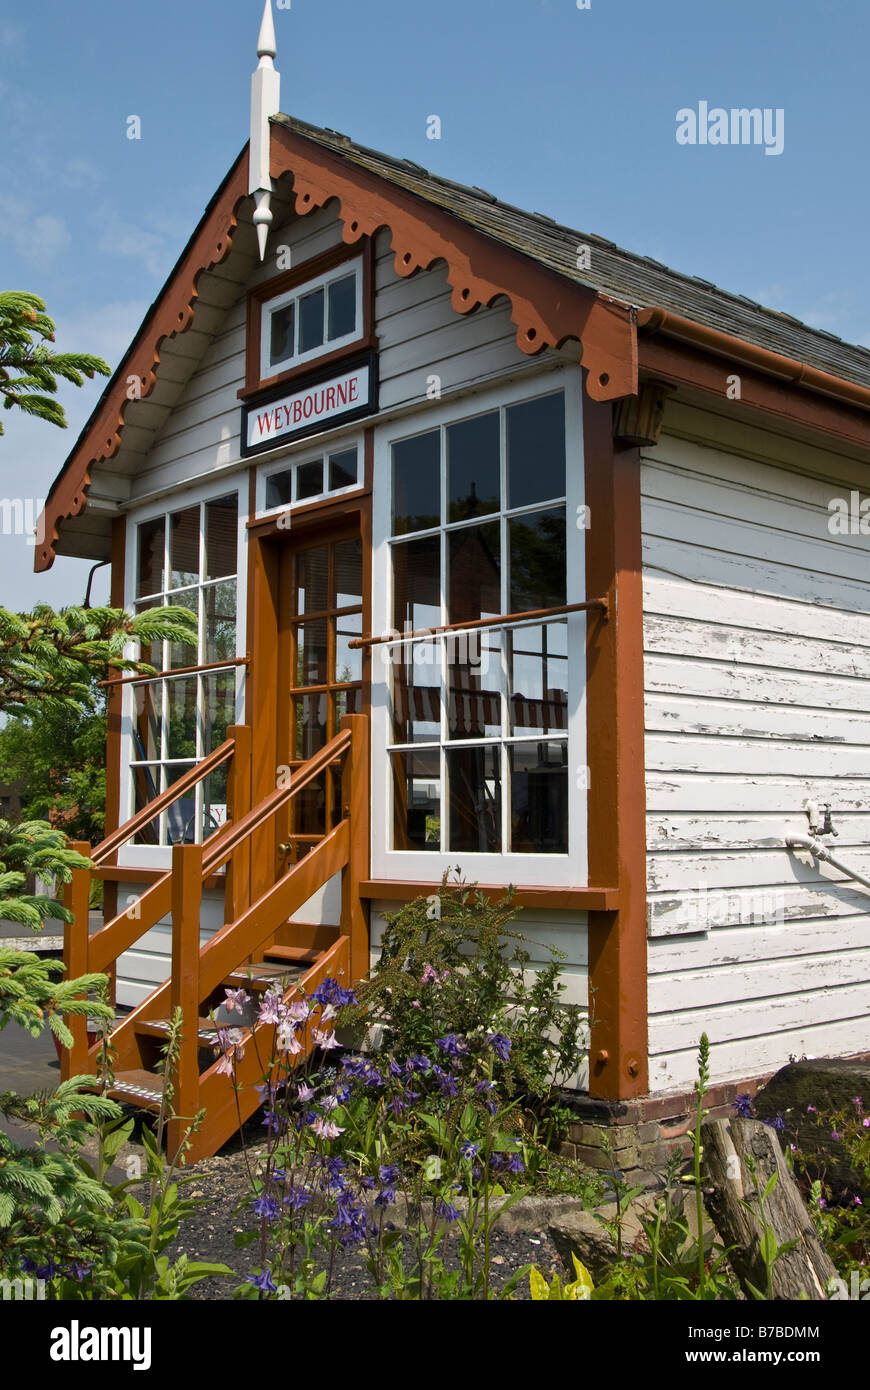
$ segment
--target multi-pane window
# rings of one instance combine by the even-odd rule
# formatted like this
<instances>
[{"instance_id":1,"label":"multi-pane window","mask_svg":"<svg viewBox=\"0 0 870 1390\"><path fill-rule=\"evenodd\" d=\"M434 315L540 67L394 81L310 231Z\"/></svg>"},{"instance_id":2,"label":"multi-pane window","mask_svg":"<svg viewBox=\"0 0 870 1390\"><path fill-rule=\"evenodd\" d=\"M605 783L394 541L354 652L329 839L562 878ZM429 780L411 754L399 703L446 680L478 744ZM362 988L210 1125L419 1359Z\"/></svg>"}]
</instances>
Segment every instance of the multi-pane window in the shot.
<instances>
[{"instance_id":1,"label":"multi-pane window","mask_svg":"<svg viewBox=\"0 0 870 1390\"><path fill-rule=\"evenodd\" d=\"M392 643L387 649L391 670L392 849L467 853L568 854L568 619L545 612L567 604L565 398L559 390L392 442L392 626L403 635L450 624L458 631ZM463 625L502 617L496 626L463 629Z\"/></svg>"},{"instance_id":2,"label":"multi-pane window","mask_svg":"<svg viewBox=\"0 0 870 1390\"><path fill-rule=\"evenodd\" d=\"M362 304L363 282L361 259L344 262L321 276L265 302L262 307L260 335L260 376L264 379L350 344L360 336L363 322Z\"/></svg>"},{"instance_id":3,"label":"multi-pane window","mask_svg":"<svg viewBox=\"0 0 870 1390\"><path fill-rule=\"evenodd\" d=\"M315 458L310 458L267 474L265 482L265 510L303 504L359 486L359 451L356 445L349 447L343 445L332 451L327 451Z\"/></svg>"},{"instance_id":4,"label":"multi-pane window","mask_svg":"<svg viewBox=\"0 0 870 1390\"><path fill-rule=\"evenodd\" d=\"M231 660L236 657L238 500L236 493L159 515L137 527L136 576L136 611L167 605L186 608L197 617L197 646L162 641L143 651L141 657L161 672L182 672L132 686L132 812L139 811L226 738L226 728L235 721L237 668L191 673L185 669ZM208 837L226 818L226 765L144 828L136 842L148 844L190 843Z\"/></svg>"}]
</instances>

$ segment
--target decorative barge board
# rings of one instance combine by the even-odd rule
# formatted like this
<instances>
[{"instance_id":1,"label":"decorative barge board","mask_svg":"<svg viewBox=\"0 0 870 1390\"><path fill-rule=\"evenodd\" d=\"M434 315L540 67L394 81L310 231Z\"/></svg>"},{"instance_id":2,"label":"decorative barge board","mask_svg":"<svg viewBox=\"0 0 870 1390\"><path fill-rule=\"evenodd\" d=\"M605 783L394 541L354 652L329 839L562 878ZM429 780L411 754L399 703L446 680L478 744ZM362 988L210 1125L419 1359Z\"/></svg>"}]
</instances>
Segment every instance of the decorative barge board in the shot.
<instances>
[{"instance_id":1,"label":"decorative barge board","mask_svg":"<svg viewBox=\"0 0 870 1390\"><path fill-rule=\"evenodd\" d=\"M590 1068L576 1079L580 1151L591 1157L596 1124L620 1125L623 1167L658 1162L663 1131L680 1134L700 1031L711 1035L717 1103L798 1053L870 1049L870 899L867 888L811 854L789 853L785 838L835 827L843 863L870 878L868 719L870 576L862 505L870 491L870 354L687 276L281 113L269 0L253 87L251 139L222 183L49 494L38 571L59 552L112 560L112 599L133 608L181 602L199 615L198 650L150 652L157 677L110 681L106 840L93 854L106 888L106 927L87 941L87 879L77 876L68 897L82 919L65 934L68 965L117 972L117 1003L134 1011L115 1031L129 1095L142 1093L174 1000L183 1006L193 1049L225 984L253 961L259 976L316 979L330 969L358 978L377 955L384 914L434 888L451 865L496 897L511 883L538 961L551 941L565 951L566 1000L590 1011ZM234 1110L222 1077L185 1057L185 1093L210 1107L203 1152L231 1133ZM94 1064L78 1028L73 1069Z\"/></svg>"}]
</instances>

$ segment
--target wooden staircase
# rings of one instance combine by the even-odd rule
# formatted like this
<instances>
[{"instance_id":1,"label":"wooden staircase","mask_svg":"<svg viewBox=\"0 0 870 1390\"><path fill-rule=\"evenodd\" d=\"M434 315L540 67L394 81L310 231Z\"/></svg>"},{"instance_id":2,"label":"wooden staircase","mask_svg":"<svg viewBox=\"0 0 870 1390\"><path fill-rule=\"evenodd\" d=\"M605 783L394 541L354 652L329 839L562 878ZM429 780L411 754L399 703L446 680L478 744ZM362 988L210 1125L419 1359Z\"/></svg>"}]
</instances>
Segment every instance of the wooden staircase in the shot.
<instances>
[{"instance_id":1,"label":"wooden staircase","mask_svg":"<svg viewBox=\"0 0 870 1390\"><path fill-rule=\"evenodd\" d=\"M64 900L75 916L64 932L64 958L69 978L95 972L113 972L116 960L168 914L172 927L171 974L112 1030L114 1086L110 1095L149 1112L160 1109L163 1081L157 1070L172 1014L181 1009L182 1034L168 1138L170 1152L178 1146L191 1118L203 1108L206 1113L187 1158L191 1162L213 1154L260 1105L255 1087L262 1079L262 1060L271 1056L275 1027L256 1020L256 999L268 988L280 987L286 999L300 987L310 994L327 975L341 978L345 987L365 975L369 965L368 921L358 888L369 872L369 765L368 724L365 715L345 715L340 732L281 786L251 808L251 738L247 726L229 728L227 741L95 849L78 841L71 846L90 858L94 868L74 871ZM119 848L167 807L224 763L228 763L228 822L201 844L174 845L170 869L159 876L135 903L88 937L88 901L91 876L107 876ZM278 863L277 832L293 798L331 765L341 760L342 818L304 857L281 873ZM336 873L342 873L341 921L338 926L306 925L288 920ZM86 1019L66 1018L75 1042L62 1056L62 1076L97 1074L100 1043L88 1044ZM226 865L225 923L205 944L199 944L203 884ZM217 1027L241 1028L244 1056L236 1061L237 1096L232 1077L218 1071ZM249 1016L225 1013L225 990L241 988L252 997ZM310 1049L309 1026L299 1040ZM265 864L273 866L262 889Z\"/></svg>"}]
</instances>

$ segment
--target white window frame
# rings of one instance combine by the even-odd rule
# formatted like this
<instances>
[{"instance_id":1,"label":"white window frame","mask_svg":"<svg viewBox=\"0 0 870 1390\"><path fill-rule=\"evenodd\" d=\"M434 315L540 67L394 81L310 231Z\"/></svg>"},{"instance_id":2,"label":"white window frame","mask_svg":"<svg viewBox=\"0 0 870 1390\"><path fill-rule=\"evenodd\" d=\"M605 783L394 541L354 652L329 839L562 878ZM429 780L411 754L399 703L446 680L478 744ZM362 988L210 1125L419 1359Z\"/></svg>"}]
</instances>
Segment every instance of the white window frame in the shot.
<instances>
[{"instance_id":1,"label":"white window frame","mask_svg":"<svg viewBox=\"0 0 870 1390\"><path fill-rule=\"evenodd\" d=\"M365 460L364 437L357 428L353 434L342 435L338 432L318 436L318 440L306 439L302 445L289 451L283 456L279 453L258 465L256 488L256 517L261 518L295 511L317 503L359 492L365 485ZM267 479L277 473L293 470L322 458L325 465L330 455L336 455L356 447L357 455L357 481L351 485L300 499L266 508ZM293 491L295 496L296 481L294 476Z\"/></svg>"},{"instance_id":2,"label":"white window frame","mask_svg":"<svg viewBox=\"0 0 870 1390\"><path fill-rule=\"evenodd\" d=\"M372 788L371 871L373 879L438 882L445 870L459 866L465 878L483 883L583 887L588 882L586 712L586 615L582 612L567 615L568 649L568 852L564 854L480 853L392 849L393 792L391 759L387 750L392 744L389 647L372 649ZM456 398L418 418L382 422L375 427L373 505L372 633L385 634L392 630L392 444L405 438L562 390L565 398L566 459L566 602L585 602L584 454L582 432L582 379L579 367L572 367L501 385L487 392ZM507 740L476 739L456 742L457 748L494 742L501 747ZM442 624L447 621L442 593ZM557 741L543 736L538 742Z\"/></svg>"},{"instance_id":3,"label":"white window frame","mask_svg":"<svg viewBox=\"0 0 870 1390\"><path fill-rule=\"evenodd\" d=\"M263 301L260 308L260 381L268 381L284 372L317 359L358 341L363 334L363 257L358 257L341 263L320 275L273 298ZM338 338L324 341L316 347L274 363L270 361L271 331L271 315L295 300L294 332L298 337L299 321L298 301L320 288L326 289L330 283L347 277L353 273L356 278L356 311L353 331ZM326 319L328 296L324 293L324 335L327 327Z\"/></svg>"},{"instance_id":4,"label":"white window frame","mask_svg":"<svg viewBox=\"0 0 870 1390\"><path fill-rule=\"evenodd\" d=\"M138 526L167 514L233 494L237 495L237 569L235 575L237 612L235 657L244 657L246 649L247 567L247 484L238 474L224 475L214 481L175 492L127 514L125 554L125 606L128 612L136 612L138 579ZM133 815L135 802L132 763L139 763L142 759L129 757L134 748L135 686L123 686L121 723L120 818L121 825ZM119 867L141 867L168 868L171 864L172 845L146 845L127 843L118 852ZM245 722L245 668L241 665L235 668L226 667L227 672L236 669L236 722ZM125 657L138 657L138 645L130 642L125 648ZM200 575L203 567L204 534L200 534ZM196 588L209 587L199 579ZM204 638L200 630L198 653ZM198 658L184 664L199 664ZM159 763L176 761L159 759Z\"/></svg>"}]
</instances>

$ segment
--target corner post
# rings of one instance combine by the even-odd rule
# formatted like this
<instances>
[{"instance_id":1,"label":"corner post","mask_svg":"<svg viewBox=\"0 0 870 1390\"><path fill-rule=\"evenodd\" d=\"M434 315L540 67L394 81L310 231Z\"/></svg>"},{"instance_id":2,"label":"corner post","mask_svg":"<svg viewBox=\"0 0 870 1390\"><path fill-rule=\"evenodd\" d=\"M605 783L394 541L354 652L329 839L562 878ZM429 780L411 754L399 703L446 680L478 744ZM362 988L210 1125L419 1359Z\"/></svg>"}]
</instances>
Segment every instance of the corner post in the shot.
<instances>
[{"instance_id":1,"label":"corner post","mask_svg":"<svg viewBox=\"0 0 870 1390\"><path fill-rule=\"evenodd\" d=\"M71 981L88 973L89 905L91 872L89 868L72 869L72 879L63 889L63 905L73 913L73 920L64 923L63 959L66 969L64 978ZM88 1055L87 1020L86 1016L71 1016L65 1019L73 1037L73 1046L62 1050L60 1063L62 1081L72 1076L86 1074L91 1070ZM85 841L68 841L67 847L90 859L91 845Z\"/></svg>"},{"instance_id":2,"label":"corner post","mask_svg":"<svg viewBox=\"0 0 870 1390\"><path fill-rule=\"evenodd\" d=\"M230 821L237 823L251 810L252 731L248 725L235 725L227 728L227 737L233 738L235 746L228 776L227 797L227 814ZM235 921L251 904L251 843L249 837L232 853L227 870L225 896L225 915L228 922Z\"/></svg>"},{"instance_id":3,"label":"corner post","mask_svg":"<svg viewBox=\"0 0 870 1390\"><path fill-rule=\"evenodd\" d=\"M370 837L370 760L368 719L364 714L349 714L342 717L341 728L350 730L352 736L342 776L342 812L350 818L349 861L342 873L342 905L341 918L342 932L350 938L350 984L354 983L366 975L370 967L369 921L368 905L360 897L359 886L369 875Z\"/></svg>"},{"instance_id":4,"label":"corner post","mask_svg":"<svg viewBox=\"0 0 870 1390\"><path fill-rule=\"evenodd\" d=\"M589 913L589 980L591 1021L589 1094L596 1099L612 1101L634 1098L648 1092L648 1041L642 552L639 448L615 439L611 405L591 400L583 386L583 440L589 527L587 535L586 575L588 596L608 595L609 620L590 621L587 630L587 687L588 831L590 883L617 886L618 910Z\"/></svg>"},{"instance_id":5,"label":"corner post","mask_svg":"<svg viewBox=\"0 0 870 1390\"><path fill-rule=\"evenodd\" d=\"M202 845L174 845L172 852L172 887L171 910L172 934L172 967L170 997L171 1014L180 1008L182 1017L181 1039L174 1077L173 1117L168 1128L168 1153L173 1159L188 1126L198 1109L199 1075L198 1050L200 937L200 916L202 893Z\"/></svg>"}]
</instances>

